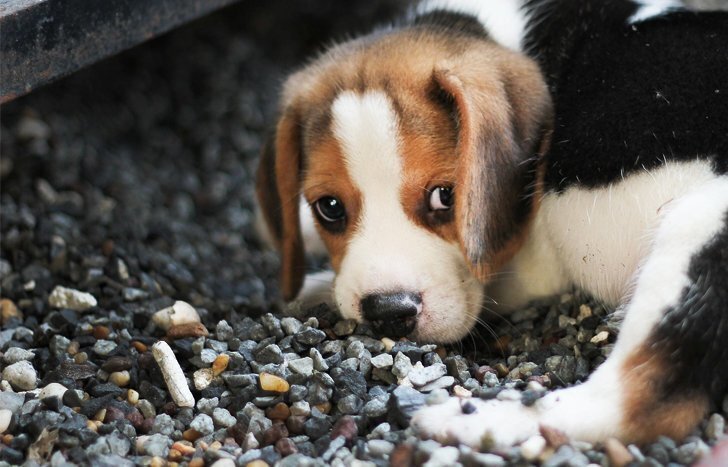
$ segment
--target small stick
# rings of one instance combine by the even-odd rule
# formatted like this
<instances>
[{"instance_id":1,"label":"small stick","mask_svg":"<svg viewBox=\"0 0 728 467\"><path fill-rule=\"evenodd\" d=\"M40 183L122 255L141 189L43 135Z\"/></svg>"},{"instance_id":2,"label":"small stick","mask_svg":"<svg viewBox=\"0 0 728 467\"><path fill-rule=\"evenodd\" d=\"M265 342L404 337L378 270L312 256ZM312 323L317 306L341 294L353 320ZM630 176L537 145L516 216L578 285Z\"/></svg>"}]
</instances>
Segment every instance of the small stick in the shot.
<instances>
[{"instance_id":1,"label":"small stick","mask_svg":"<svg viewBox=\"0 0 728 467\"><path fill-rule=\"evenodd\" d=\"M194 407L195 400L188 386L183 372L172 350L166 342L159 341L152 346L152 353L161 370L168 389L176 405L180 407Z\"/></svg>"}]
</instances>

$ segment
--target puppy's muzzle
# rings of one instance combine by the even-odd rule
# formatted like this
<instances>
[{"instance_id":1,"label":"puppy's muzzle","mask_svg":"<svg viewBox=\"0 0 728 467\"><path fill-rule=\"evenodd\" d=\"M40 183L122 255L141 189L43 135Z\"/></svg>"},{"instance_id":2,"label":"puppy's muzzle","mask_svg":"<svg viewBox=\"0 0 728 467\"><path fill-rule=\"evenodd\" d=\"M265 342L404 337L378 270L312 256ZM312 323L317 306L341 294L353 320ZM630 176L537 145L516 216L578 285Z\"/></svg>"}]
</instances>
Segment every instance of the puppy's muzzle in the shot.
<instances>
[{"instance_id":1,"label":"puppy's muzzle","mask_svg":"<svg viewBox=\"0 0 728 467\"><path fill-rule=\"evenodd\" d=\"M360 302L360 308L364 318L370 322L378 334L390 337L403 337L413 332L417 323L417 316L422 307L422 298L420 293L398 292L396 293L384 293L370 294L363 297Z\"/></svg>"}]
</instances>

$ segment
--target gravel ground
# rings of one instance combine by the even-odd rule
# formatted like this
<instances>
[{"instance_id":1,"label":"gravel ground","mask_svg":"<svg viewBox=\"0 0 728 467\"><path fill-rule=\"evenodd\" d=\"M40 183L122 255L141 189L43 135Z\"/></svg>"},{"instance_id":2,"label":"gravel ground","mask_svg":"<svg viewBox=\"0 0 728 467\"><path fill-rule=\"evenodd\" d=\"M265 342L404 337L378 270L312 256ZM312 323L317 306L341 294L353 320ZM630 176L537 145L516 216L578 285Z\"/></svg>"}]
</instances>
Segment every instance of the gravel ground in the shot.
<instances>
[{"instance_id":1,"label":"gravel ground","mask_svg":"<svg viewBox=\"0 0 728 467\"><path fill-rule=\"evenodd\" d=\"M253 174L261 141L275 111L275 93L281 78L327 38L368 29L370 22L391 16L393 2L288 2L277 0L262 7L247 2L107 61L2 108L0 311L0 464L254 466L276 465L483 465L692 464L724 435L726 409L709 417L693 435L679 444L667 438L648 446L591 446L548 432L506 452L479 453L415 438L407 426L413 408L439 402L449 393L476 397L520 398L530 404L547 389L582 381L608 355L616 336L603 307L572 296L521 311L451 347L376 338L366 326L339 320L330 309L286 310L279 297L276 282L277 256L260 248L252 233Z\"/></svg>"}]
</instances>

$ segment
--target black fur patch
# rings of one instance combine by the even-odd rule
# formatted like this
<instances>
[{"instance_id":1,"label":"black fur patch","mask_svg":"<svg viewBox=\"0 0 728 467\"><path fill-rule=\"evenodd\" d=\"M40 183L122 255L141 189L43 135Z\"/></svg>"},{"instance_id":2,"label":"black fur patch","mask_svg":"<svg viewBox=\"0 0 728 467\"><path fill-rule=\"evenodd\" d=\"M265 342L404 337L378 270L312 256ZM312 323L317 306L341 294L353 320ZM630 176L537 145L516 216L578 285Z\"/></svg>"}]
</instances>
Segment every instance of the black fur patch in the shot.
<instances>
[{"instance_id":1,"label":"black fur patch","mask_svg":"<svg viewBox=\"0 0 728 467\"><path fill-rule=\"evenodd\" d=\"M587 0L578 2L556 1L530 1L532 26L526 40L528 52L541 61L554 97L556 118L546 177L546 189L561 191L572 185L598 187L611 183L632 172L653 169L669 161L682 161L703 158L711 160L719 173L728 173L728 15L724 12L678 12L632 25L625 23L635 9L634 4L623 0L598 1Z\"/></svg>"},{"instance_id":2,"label":"black fur patch","mask_svg":"<svg viewBox=\"0 0 728 467\"><path fill-rule=\"evenodd\" d=\"M689 270L690 285L683 293L678 305L668 309L649 341L653 343L655 351L666 358L670 365L661 383L661 399L665 400L700 394L708 395L713 403L720 403L728 390L728 216L726 215L722 232L692 259Z\"/></svg>"}]
</instances>

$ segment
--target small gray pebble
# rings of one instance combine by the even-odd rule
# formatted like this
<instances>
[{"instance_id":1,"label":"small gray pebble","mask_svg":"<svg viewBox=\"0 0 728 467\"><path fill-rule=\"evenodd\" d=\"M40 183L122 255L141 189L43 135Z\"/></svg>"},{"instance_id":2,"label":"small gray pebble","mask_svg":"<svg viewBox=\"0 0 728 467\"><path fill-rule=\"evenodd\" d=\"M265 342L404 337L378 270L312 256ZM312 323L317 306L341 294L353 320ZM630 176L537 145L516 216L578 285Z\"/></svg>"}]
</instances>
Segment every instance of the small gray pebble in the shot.
<instances>
[{"instance_id":1,"label":"small gray pebble","mask_svg":"<svg viewBox=\"0 0 728 467\"><path fill-rule=\"evenodd\" d=\"M34 352L18 347L10 347L3 356L3 360L6 365L14 364L20 361L32 361L35 356Z\"/></svg>"},{"instance_id":2,"label":"small gray pebble","mask_svg":"<svg viewBox=\"0 0 728 467\"><path fill-rule=\"evenodd\" d=\"M118 345L113 341L100 339L96 341L93 347L93 351L98 355L105 356L111 353Z\"/></svg>"},{"instance_id":3,"label":"small gray pebble","mask_svg":"<svg viewBox=\"0 0 728 467\"><path fill-rule=\"evenodd\" d=\"M158 414L154 419L151 431L152 434L158 433L166 436L170 436L174 431L174 421L169 415L165 414Z\"/></svg>"},{"instance_id":4,"label":"small gray pebble","mask_svg":"<svg viewBox=\"0 0 728 467\"><path fill-rule=\"evenodd\" d=\"M422 386L435 380L445 375L447 372L446 366L441 363L435 363L435 364L425 367L416 364L413 369L409 372L408 377L414 386Z\"/></svg>"},{"instance_id":5,"label":"small gray pebble","mask_svg":"<svg viewBox=\"0 0 728 467\"><path fill-rule=\"evenodd\" d=\"M370 359L371 365L377 368L388 368L392 366L394 362L393 357L389 354L380 354Z\"/></svg>"},{"instance_id":6,"label":"small gray pebble","mask_svg":"<svg viewBox=\"0 0 728 467\"><path fill-rule=\"evenodd\" d=\"M169 455L169 449L174 441L167 436L162 434L153 434L146 439L143 446L144 450L147 455L165 458Z\"/></svg>"},{"instance_id":7,"label":"small gray pebble","mask_svg":"<svg viewBox=\"0 0 728 467\"><path fill-rule=\"evenodd\" d=\"M313 374L314 366L314 360L310 357L302 357L304 358L289 360L288 363L288 367L294 372L306 376L310 376Z\"/></svg>"},{"instance_id":8,"label":"small gray pebble","mask_svg":"<svg viewBox=\"0 0 728 467\"><path fill-rule=\"evenodd\" d=\"M285 317L281 319L281 327L287 335L293 335L299 332L303 326L301 322L297 319L293 317Z\"/></svg>"},{"instance_id":9,"label":"small gray pebble","mask_svg":"<svg viewBox=\"0 0 728 467\"><path fill-rule=\"evenodd\" d=\"M230 326L226 320L222 320L217 323L216 328L216 334L217 338L221 341L228 341L233 337L234 333L232 326Z\"/></svg>"},{"instance_id":10,"label":"small gray pebble","mask_svg":"<svg viewBox=\"0 0 728 467\"><path fill-rule=\"evenodd\" d=\"M59 356L65 353L67 349L70 344L70 340L64 336L57 334L51 338L49 345L50 351L55 355Z\"/></svg>"},{"instance_id":11,"label":"small gray pebble","mask_svg":"<svg viewBox=\"0 0 728 467\"><path fill-rule=\"evenodd\" d=\"M199 355L201 360L204 364L209 365L213 363L217 357L218 353L212 349L208 348L203 348L205 349L202 349Z\"/></svg>"},{"instance_id":12,"label":"small gray pebble","mask_svg":"<svg viewBox=\"0 0 728 467\"><path fill-rule=\"evenodd\" d=\"M212 417L215 425L220 427L227 428L231 427L237 423L237 419L226 409L222 408L215 408Z\"/></svg>"},{"instance_id":13,"label":"small gray pebble","mask_svg":"<svg viewBox=\"0 0 728 467\"><path fill-rule=\"evenodd\" d=\"M212 415L214 409L218 407L219 403L219 399L216 397L212 398L203 398L199 399L196 405L197 410L201 413L209 415Z\"/></svg>"},{"instance_id":14,"label":"small gray pebble","mask_svg":"<svg viewBox=\"0 0 728 467\"><path fill-rule=\"evenodd\" d=\"M214 433L214 426L213 421L211 417L205 414L200 414L194 418L190 424L190 428L191 428L204 435L208 435Z\"/></svg>"}]
</instances>

